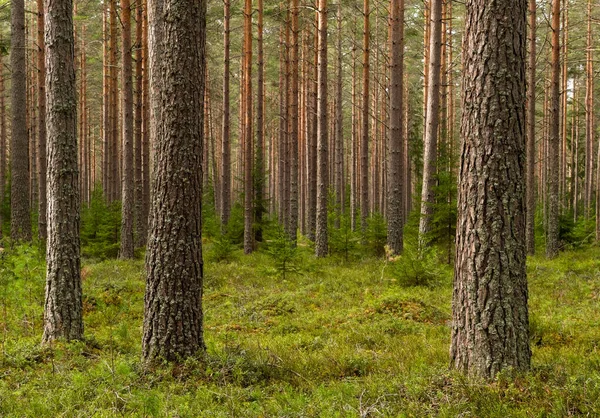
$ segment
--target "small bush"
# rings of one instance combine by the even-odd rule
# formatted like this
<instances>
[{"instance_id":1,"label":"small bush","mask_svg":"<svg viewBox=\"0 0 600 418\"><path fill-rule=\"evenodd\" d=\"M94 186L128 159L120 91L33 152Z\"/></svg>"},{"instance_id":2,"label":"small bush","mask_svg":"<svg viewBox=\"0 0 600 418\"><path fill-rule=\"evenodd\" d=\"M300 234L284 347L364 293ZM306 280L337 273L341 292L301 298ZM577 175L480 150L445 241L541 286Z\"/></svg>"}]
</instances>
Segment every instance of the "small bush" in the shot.
<instances>
[{"instance_id":1,"label":"small bush","mask_svg":"<svg viewBox=\"0 0 600 418\"><path fill-rule=\"evenodd\" d=\"M275 269L283 280L291 273L298 273L300 270L297 264L298 254L297 246L289 238L281 226L276 236L267 242L268 246L267 250L268 254L272 257L275 263Z\"/></svg>"},{"instance_id":2,"label":"small bush","mask_svg":"<svg viewBox=\"0 0 600 418\"><path fill-rule=\"evenodd\" d=\"M444 273L435 250L432 248L426 248L419 253L415 246L408 246L405 248L404 253L400 256L390 258L391 264L391 274L397 279L399 284L406 287L417 286L433 287L437 285Z\"/></svg>"}]
</instances>

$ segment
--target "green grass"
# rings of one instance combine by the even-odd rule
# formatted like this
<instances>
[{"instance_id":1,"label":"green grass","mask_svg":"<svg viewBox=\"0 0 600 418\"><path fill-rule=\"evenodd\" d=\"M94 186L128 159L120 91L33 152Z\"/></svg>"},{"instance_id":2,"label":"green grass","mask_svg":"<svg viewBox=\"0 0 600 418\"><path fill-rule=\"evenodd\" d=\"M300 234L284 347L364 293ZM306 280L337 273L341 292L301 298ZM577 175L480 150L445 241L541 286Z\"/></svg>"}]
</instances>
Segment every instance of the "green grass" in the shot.
<instances>
[{"instance_id":1,"label":"green grass","mask_svg":"<svg viewBox=\"0 0 600 418\"><path fill-rule=\"evenodd\" d=\"M377 258L345 263L336 259L316 260L303 247L295 263L302 270L281 280L272 258L264 252L247 257L235 252L230 263L211 263L208 243L204 297L206 354L181 364L144 369L140 362L144 284L143 261L84 263L83 274L86 341L40 348L44 289L44 262L36 248L20 247L0 259L0 417L108 417L121 416L158 417L244 417L275 416L298 417L415 416L531 417L600 416L600 249L593 248L566 253L551 262L535 256L529 263L530 306L533 358L532 371L521 375L501 374L492 384L470 380L448 369L449 328L452 274L451 268L437 268L438 279L433 287L403 287L393 268Z\"/></svg>"}]
</instances>

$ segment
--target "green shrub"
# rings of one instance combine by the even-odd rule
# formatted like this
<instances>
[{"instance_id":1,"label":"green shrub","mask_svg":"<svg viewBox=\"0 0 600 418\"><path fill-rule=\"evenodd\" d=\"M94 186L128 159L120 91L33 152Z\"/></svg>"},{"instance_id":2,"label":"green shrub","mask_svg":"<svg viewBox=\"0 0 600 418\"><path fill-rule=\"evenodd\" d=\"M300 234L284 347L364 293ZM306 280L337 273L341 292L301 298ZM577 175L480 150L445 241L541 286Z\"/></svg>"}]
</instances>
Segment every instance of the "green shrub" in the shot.
<instances>
[{"instance_id":1,"label":"green shrub","mask_svg":"<svg viewBox=\"0 0 600 418\"><path fill-rule=\"evenodd\" d=\"M432 287L436 286L444 275L444 271L434 248L426 248L419 253L417 249L416 245L407 245L402 255L395 257L391 259L390 271L393 277L396 278L399 284L406 287L415 286L419 286Z\"/></svg>"},{"instance_id":2,"label":"green shrub","mask_svg":"<svg viewBox=\"0 0 600 418\"><path fill-rule=\"evenodd\" d=\"M85 257L103 260L109 258L117 258L120 244L121 207L120 202L116 201L112 203L107 204L103 195L103 191L99 186L93 192L89 207L83 208L81 219L81 235L82 255Z\"/></svg>"},{"instance_id":3,"label":"green shrub","mask_svg":"<svg viewBox=\"0 0 600 418\"><path fill-rule=\"evenodd\" d=\"M297 264L298 256L298 249L294 242L291 241L281 226L280 225L277 235L271 239L267 241L267 251L274 261L274 267L282 279L285 280L290 273L297 273L301 270Z\"/></svg>"}]
</instances>

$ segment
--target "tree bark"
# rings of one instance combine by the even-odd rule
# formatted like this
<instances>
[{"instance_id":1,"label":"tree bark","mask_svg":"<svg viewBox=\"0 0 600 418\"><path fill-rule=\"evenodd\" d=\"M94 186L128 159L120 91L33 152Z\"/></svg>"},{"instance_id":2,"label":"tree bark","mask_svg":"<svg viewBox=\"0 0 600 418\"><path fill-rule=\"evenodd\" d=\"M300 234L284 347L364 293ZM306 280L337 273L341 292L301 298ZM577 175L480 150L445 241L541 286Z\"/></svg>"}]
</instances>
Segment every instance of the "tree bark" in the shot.
<instances>
[{"instance_id":1,"label":"tree bark","mask_svg":"<svg viewBox=\"0 0 600 418\"><path fill-rule=\"evenodd\" d=\"M442 0L430 0L431 29L429 50L428 93L424 142L423 167L423 179L421 201L419 233L419 249L421 250L428 245L435 200L435 195L434 191L436 171L439 121L440 99L441 46L442 28Z\"/></svg>"},{"instance_id":2,"label":"tree bark","mask_svg":"<svg viewBox=\"0 0 600 418\"><path fill-rule=\"evenodd\" d=\"M145 245L147 232L147 220L144 216L143 184L144 182L143 159L143 99L143 24L144 5L143 2L139 1L136 5L136 32L135 55L135 79L136 83L135 94L135 144L134 148L135 152L135 189L134 193L135 207L135 243L136 247L141 247Z\"/></svg>"},{"instance_id":3,"label":"tree bark","mask_svg":"<svg viewBox=\"0 0 600 418\"><path fill-rule=\"evenodd\" d=\"M525 125L526 0L488 2L484 0L472 0L467 3L463 79L463 113L461 130L463 143L461 153L455 274L453 301L452 343L450 353L452 366L468 374L490 379L505 368L527 370L530 364L528 298L525 259Z\"/></svg>"},{"instance_id":4,"label":"tree bark","mask_svg":"<svg viewBox=\"0 0 600 418\"><path fill-rule=\"evenodd\" d=\"M46 211L47 207L46 188L46 173L47 169L46 154L46 103L45 80L46 76L44 38L44 27L45 23L44 10L44 0L37 0L37 33L38 55L37 69L38 73L38 108L39 112L38 127L38 158L39 180L38 185L39 189L38 210L38 236L41 241L45 241L47 236L47 230Z\"/></svg>"},{"instance_id":5,"label":"tree bark","mask_svg":"<svg viewBox=\"0 0 600 418\"><path fill-rule=\"evenodd\" d=\"M560 26L561 0L553 0L552 7L552 46L550 98L548 144L548 180L547 185L548 189L547 210L546 257L552 258L558 255L559 249L559 185L560 177L559 173L560 133L559 131L560 123Z\"/></svg>"},{"instance_id":6,"label":"tree bark","mask_svg":"<svg viewBox=\"0 0 600 418\"><path fill-rule=\"evenodd\" d=\"M149 0L149 21L152 26L149 37L151 56L152 101L155 119L151 129L152 141L155 145L154 170L150 230L146 262L147 273L142 354L146 362L164 359L174 362L205 349L203 338L202 291L203 266L202 257L201 224L203 111L206 8L206 0Z\"/></svg>"},{"instance_id":7,"label":"tree bark","mask_svg":"<svg viewBox=\"0 0 600 418\"><path fill-rule=\"evenodd\" d=\"M404 0L391 0L390 7L391 54L390 69L390 96L389 100L390 106L389 115L389 141L388 145L389 153L387 200L388 246L392 254L400 254L403 249L404 204L403 200L404 182L404 154L403 99L403 84L404 80L403 67L403 61L404 45L403 41L404 23Z\"/></svg>"},{"instance_id":8,"label":"tree bark","mask_svg":"<svg viewBox=\"0 0 600 418\"><path fill-rule=\"evenodd\" d=\"M535 192L535 124L536 94L535 90L536 82L536 0L529 0L529 63L528 70L527 109L527 145L526 206L527 210L526 217L526 235L527 253L531 255L535 255L535 213L536 209Z\"/></svg>"},{"instance_id":9,"label":"tree bark","mask_svg":"<svg viewBox=\"0 0 600 418\"><path fill-rule=\"evenodd\" d=\"M48 159L47 183L48 187L48 230L46 284L44 318L43 344L57 339L78 340L83 338L82 299L80 268L80 245L79 232L80 216L79 212L80 204L77 143L77 104L74 59L73 10L72 0L46 0L45 5L46 14L45 35L47 73L46 80Z\"/></svg>"},{"instance_id":10,"label":"tree bark","mask_svg":"<svg viewBox=\"0 0 600 418\"><path fill-rule=\"evenodd\" d=\"M255 206L254 221L256 225L255 234L255 239L258 243L262 241L262 229L263 215L265 211L264 196L264 183L265 179L264 164L264 134L265 130L264 121L264 92L265 88L264 79L264 62L263 39L263 0L258 0L258 28L257 47L258 51L257 86L256 121L256 145L255 168L254 173L255 177L254 182L254 196Z\"/></svg>"},{"instance_id":11,"label":"tree bark","mask_svg":"<svg viewBox=\"0 0 600 418\"><path fill-rule=\"evenodd\" d=\"M291 28L292 42L290 60L290 72L291 78L290 101L289 105L290 113L290 129L288 141L289 146L290 176L289 181L290 185L289 202L289 216L288 233L291 240L295 242L297 238L298 220L298 204L299 178L298 174L299 170L298 157L299 121L298 101L299 81L299 27L298 23L299 9L299 0L292 0L291 4L292 10Z\"/></svg>"},{"instance_id":12,"label":"tree bark","mask_svg":"<svg viewBox=\"0 0 600 418\"><path fill-rule=\"evenodd\" d=\"M370 17L369 0L364 0L363 9L364 18L363 41L363 85L362 116L362 135L360 149L360 173L361 179L360 183L361 197L360 201L361 221L361 228L364 233L367 227L367 221L369 214L369 181L368 177L369 169L369 160L368 156L369 148L369 122L370 74L370 64L369 60L370 52Z\"/></svg>"},{"instance_id":13,"label":"tree bark","mask_svg":"<svg viewBox=\"0 0 600 418\"><path fill-rule=\"evenodd\" d=\"M27 95L26 82L26 58L24 0L12 0L11 13L11 67L12 71L11 84L11 108L12 112L11 157L11 238L17 241L21 240L30 241L32 235L30 213L30 197L29 184L30 180L29 163L29 142L26 117L27 111L26 99Z\"/></svg>"},{"instance_id":14,"label":"tree bark","mask_svg":"<svg viewBox=\"0 0 600 418\"><path fill-rule=\"evenodd\" d=\"M245 52L244 57L244 99L245 103L244 122L243 128L244 132L244 253L249 254L253 251L254 243L254 238L253 225L254 221L253 192L253 130L252 80L252 0L245 0L244 19L244 48Z\"/></svg>"},{"instance_id":15,"label":"tree bark","mask_svg":"<svg viewBox=\"0 0 600 418\"><path fill-rule=\"evenodd\" d=\"M327 223L328 213L328 190L329 184L328 125L327 110L328 106L327 91L327 0L319 0L318 5L318 60L317 83L318 87L317 96L317 136L318 140L317 163L317 197L315 255L318 257L325 257L328 253L328 227Z\"/></svg>"},{"instance_id":16,"label":"tree bark","mask_svg":"<svg viewBox=\"0 0 600 418\"><path fill-rule=\"evenodd\" d=\"M591 213L591 209L593 182L593 161L594 121L594 76L593 55L592 32L592 1L588 0L587 19L587 33L586 56L586 95L585 99L586 125L585 169L585 174L584 185L585 189L584 202L584 209L585 219L588 220Z\"/></svg>"},{"instance_id":17,"label":"tree bark","mask_svg":"<svg viewBox=\"0 0 600 418\"><path fill-rule=\"evenodd\" d=\"M122 189L121 196L122 200L121 233L121 239L120 258L125 259L130 259L134 257L134 166L133 127L134 123L133 116L133 96L131 42L131 5L129 0L121 0L122 16L122 99L123 106L122 119L122 176L121 181Z\"/></svg>"},{"instance_id":18,"label":"tree bark","mask_svg":"<svg viewBox=\"0 0 600 418\"><path fill-rule=\"evenodd\" d=\"M223 109L222 132L222 164L221 197L221 206L222 210L221 215L222 230L225 231L227 225L230 217L231 203L231 166L230 117L230 22L231 18L230 5L230 0L224 0L224 65L223 88Z\"/></svg>"}]
</instances>

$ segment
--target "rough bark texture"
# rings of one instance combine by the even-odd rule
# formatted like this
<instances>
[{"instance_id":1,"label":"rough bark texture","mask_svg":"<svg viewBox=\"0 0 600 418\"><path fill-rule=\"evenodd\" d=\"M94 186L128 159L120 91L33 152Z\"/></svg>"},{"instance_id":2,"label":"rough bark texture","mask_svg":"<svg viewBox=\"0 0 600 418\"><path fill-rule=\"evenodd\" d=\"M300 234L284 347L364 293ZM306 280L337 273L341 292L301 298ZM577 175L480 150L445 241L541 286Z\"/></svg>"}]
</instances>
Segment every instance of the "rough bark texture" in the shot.
<instances>
[{"instance_id":1,"label":"rough bark texture","mask_svg":"<svg viewBox=\"0 0 600 418\"><path fill-rule=\"evenodd\" d=\"M288 141L289 147L290 174L289 181L290 186L289 193L289 218L288 233L291 240L295 242L297 238L298 221L299 173L298 150L299 128L298 94L299 88L299 27L298 23L299 9L299 0L292 0L291 4L292 10L291 29L292 41L290 59L290 67L291 83L289 108L290 110L289 120L290 124L290 129Z\"/></svg>"},{"instance_id":2,"label":"rough bark texture","mask_svg":"<svg viewBox=\"0 0 600 418\"><path fill-rule=\"evenodd\" d=\"M230 17L230 0L224 0L224 64L223 87L223 109L222 132L222 168L221 191L221 204L222 206L221 219L222 226L224 231L229 221L231 206L231 153L230 130Z\"/></svg>"},{"instance_id":3,"label":"rough bark texture","mask_svg":"<svg viewBox=\"0 0 600 418\"><path fill-rule=\"evenodd\" d=\"M47 175L48 193L48 221L46 287L44 318L43 342L47 343L57 339L75 340L83 338L82 299L80 268L79 210L80 202L77 143L77 115L76 82L74 66L73 0L45 0L46 11L45 34L46 56L47 140L48 171Z\"/></svg>"},{"instance_id":4,"label":"rough bark texture","mask_svg":"<svg viewBox=\"0 0 600 418\"><path fill-rule=\"evenodd\" d=\"M585 169L584 188L585 188L584 199L584 208L585 220L589 219L591 212L591 208L593 184L593 166L594 114L594 75L592 33L592 1L588 0L587 19L587 33L586 56L586 95L585 99L586 125Z\"/></svg>"},{"instance_id":5,"label":"rough bark texture","mask_svg":"<svg viewBox=\"0 0 600 418\"><path fill-rule=\"evenodd\" d=\"M552 56L551 65L552 69L550 91L549 127L548 138L548 145L547 166L548 178L547 185L548 189L547 208L546 254L547 258L552 258L559 254L559 175L560 129L560 26L561 0L553 0L552 7Z\"/></svg>"},{"instance_id":6,"label":"rough bark texture","mask_svg":"<svg viewBox=\"0 0 600 418\"><path fill-rule=\"evenodd\" d=\"M44 38L44 0L37 0L37 33L38 55L37 69L38 73L38 107L39 113L38 136L38 158L39 180L38 185L39 189L38 212L38 235L41 240L45 240L47 233L46 211L47 207L46 188L46 173L47 169L46 152L46 104L45 81L46 76Z\"/></svg>"},{"instance_id":7,"label":"rough bark texture","mask_svg":"<svg viewBox=\"0 0 600 418\"><path fill-rule=\"evenodd\" d=\"M134 254L134 164L133 127L134 123L133 114L133 95L131 43L131 6L129 0L121 0L122 14L122 84L122 140L121 144L122 152L122 164L121 190L122 205L120 258L125 259L133 258Z\"/></svg>"},{"instance_id":8,"label":"rough bark texture","mask_svg":"<svg viewBox=\"0 0 600 418\"><path fill-rule=\"evenodd\" d=\"M258 52L257 67L257 92L256 115L256 151L254 173L254 221L256 226L255 231L255 238L257 242L262 242L262 229L263 215L265 211L264 192L265 173L264 154L264 144L265 122L264 111L265 81L263 41L263 0L258 0L258 27L257 46Z\"/></svg>"},{"instance_id":9,"label":"rough bark texture","mask_svg":"<svg viewBox=\"0 0 600 418\"><path fill-rule=\"evenodd\" d=\"M26 85L26 56L25 33L24 0L12 0L11 7L11 67L12 71L11 84L11 108L12 112L11 157L11 239L16 240L30 240L32 235L30 213L30 193L29 186L30 182L29 163L29 142L26 117L27 110L26 101L27 94Z\"/></svg>"},{"instance_id":10,"label":"rough bark texture","mask_svg":"<svg viewBox=\"0 0 600 418\"><path fill-rule=\"evenodd\" d=\"M428 244L428 235L430 231L433 214L433 206L435 202L435 195L434 191L436 171L440 100L440 90L442 19L442 0L430 0L431 29L429 49L428 92L424 141L423 168L423 180L421 200L421 212L419 230L419 248L421 249Z\"/></svg>"},{"instance_id":11,"label":"rough bark texture","mask_svg":"<svg viewBox=\"0 0 600 418\"><path fill-rule=\"evenodd\" d=\"M143 167L143 99L143 19L144 7L143 2L138 1L136 5L136 30L135 61L136 67L135 72L136 88L135 93L136 97L135 108L135 142L134 146L135 156L135 224L135 243L137 247L141 247L145 245L147 232L147 218L144 218L143 197L143 178L144 176Z\"/></svg>"},{"instance_id":12,"label":"rough bark texture","mask_svg":"<svg viewBox=\"0 0 600 418\"><path fill-rule=\"evenodd\" d=\"M328 251L328 227L327 223L328 207L329 166L328 143L327 90L327 0L319 0L318 7L319 14L318 23L318 60L317 83L318 87L317 96L317 136L318 140L317 161L317 201L315 253L317 257L323 257L327 255Z\"/></svg>"},{"instance_id":13,"label":"rough bark texture","mask_svg":"<svg viewBox=\"0 0 600 418\"><path fill-rule=\"evenodd\" d=\"M253 251L254 241L253 222L254 224L253 189L253 132L252 77L252 0L245 0L244 19L244 73L243 77L244 83L244 91L243 100L245 101L244 108L244 122L242 127L244 139L244 147L243 151L244 157L244 253L249 254Z\"/></svg>"},{"instance_id":14,"label":"rough bark texture","mask_svg":"<svg viewBox=\"0 0 600 418\"><path fill-rule=\"evenodd\" d=\"M344 160L344 146L343 91L343 65L342 58L343 54L342 45L342 1L338 2L337 17L337 61L336 65L337 75L336 85L335 122L336 131L335 138L334 160L335 164L334 173L334 182L337 210L340 212L336 218L336 227L339 227L340 221L339 215L344 214L345 195Z\"/></svg>"},{"instance_id":15,"label":"rough bark texture","mask_svg":"<svg viewBox=\"0 0 600 418\"><path fill-rule=\"evenodd\" d=\"M510 367L523 371L529 368L531 354L529 346L528 296L525 263L525 62L526 16L527 0L502 0L494 2L483 0L468 0L466 12L465 49L463 53L463 113L461 129L462 139L458 204L457 238L453 308L452 343L450 353L452 366L468 374L491 379L502 369Z\"/></svg>"},{"instance_id":16,"label":"rough bark texture","mask_svg":"<svg viewBox=\"0 0 600 418\"><path fill-rule=\"evenodd\" d=\"M206 0L149 0L150 37L152 92L152 108L156 110L152 130L152 142L155 146L154 173L149 240L146 261L147 275L142 353L145 361L160 359L175 361L203 350L202 280L203 272L201 233L201 201L203 117Z\"/></svg>"},{"instance_id":17,"label":"rough bark texture","mask_svg":"<svg viewBox=\"0 0 600 418\"><path fill-rule=\"evenodd\" d=\"M403 69L403 36L404 0L391 0L390 9L390 26L391 46L390 79L389 141L388 145L389 153L387 199L388 246L393 254L400 254L403 249L404 204L403 200L404 180L404 166L403 162L404 140L403 136L404 130L403 123L403 84L404 80Z\"/></svg>"},{"instance_id":18,"label":"rough bark texture","mask_svg":"<svg viewBox=\"0 0 600 418\"><path fill-rule=\"evenodd\" d=\"M148 33L148 13L147 0L143 0L144 5L143 16L142 41L143 91L142 97L143 105L142 131L143 135L142 142L143 189L143 206L142 215L145 228L145 232L143 236L143 245L146 245L148 236L150 201L151 170L150 163L150 126L151 107L150 103L149 66Z\"/></svg>"},{"instance_id":19,"label":"rough bark texture","mask_svg":"<svg viewBox=\"0 0 600 418\"><path fill-rule=\"evenodd\" d=\"M527 253L531 255L535 254L535 212L536 208L535 195L535 120L536 96L535 92L536 76L536 0L529 0L529 63L527 79L528 80L527 99L527 171L526 204L527 211L526 218L526 233Z\"/></svg>"}]
</instances>

